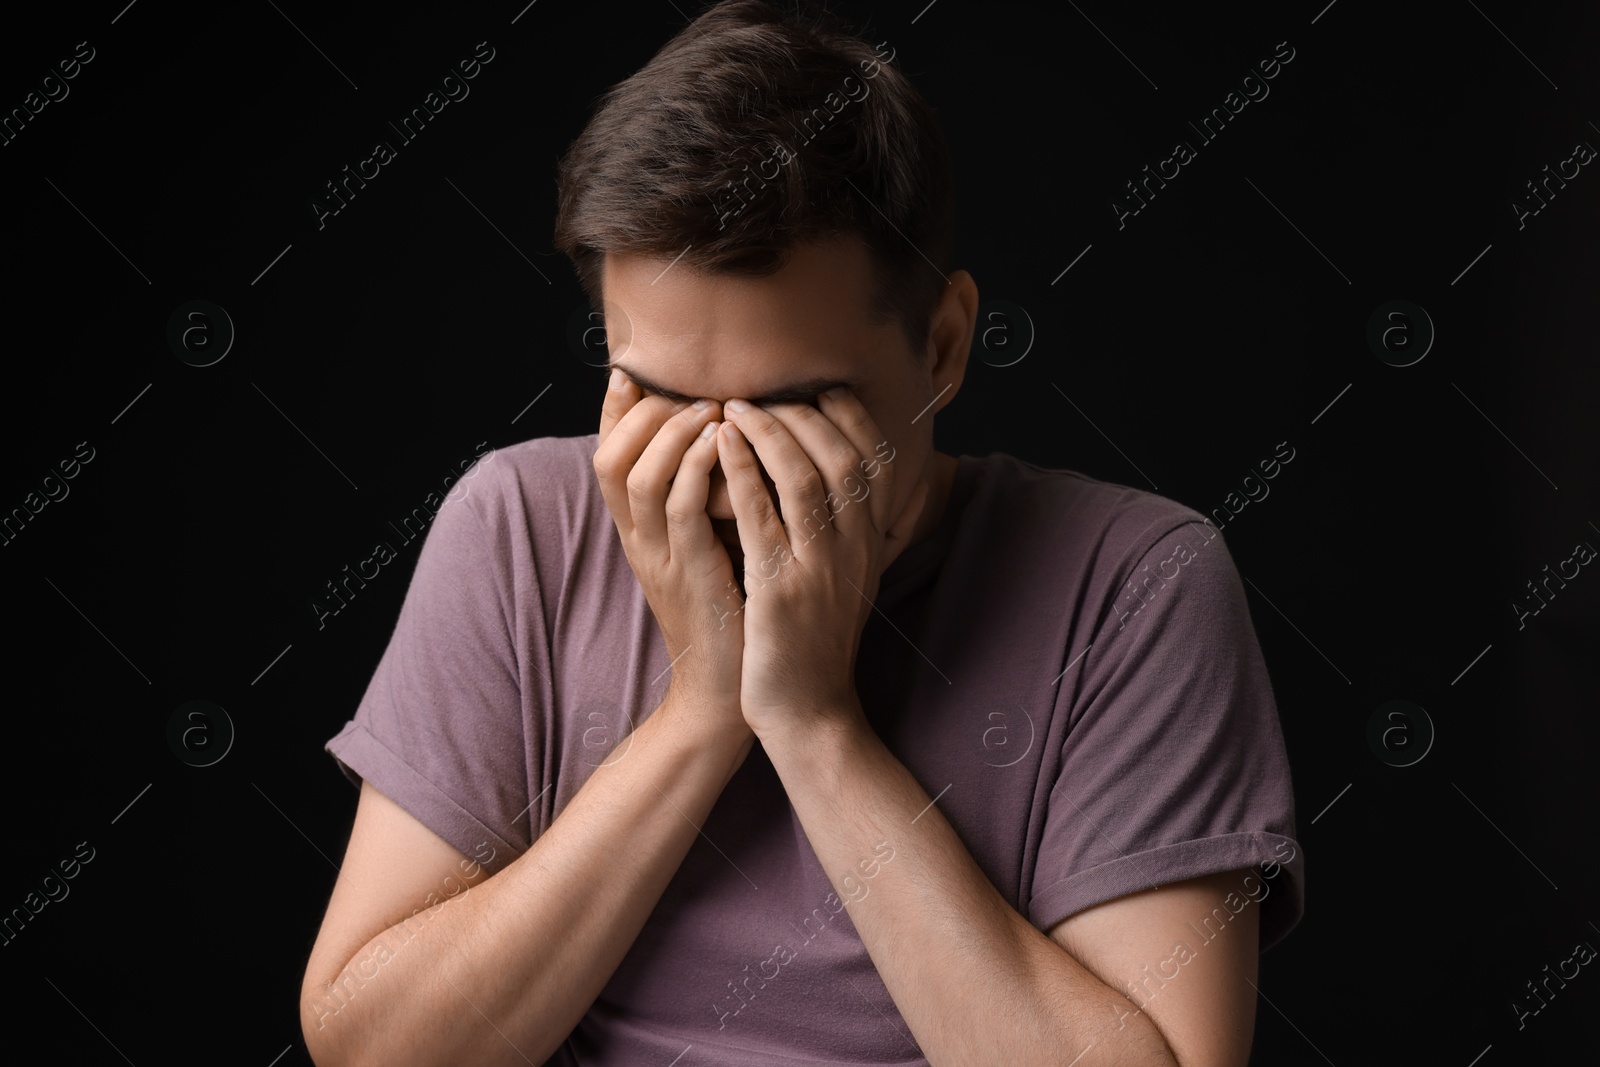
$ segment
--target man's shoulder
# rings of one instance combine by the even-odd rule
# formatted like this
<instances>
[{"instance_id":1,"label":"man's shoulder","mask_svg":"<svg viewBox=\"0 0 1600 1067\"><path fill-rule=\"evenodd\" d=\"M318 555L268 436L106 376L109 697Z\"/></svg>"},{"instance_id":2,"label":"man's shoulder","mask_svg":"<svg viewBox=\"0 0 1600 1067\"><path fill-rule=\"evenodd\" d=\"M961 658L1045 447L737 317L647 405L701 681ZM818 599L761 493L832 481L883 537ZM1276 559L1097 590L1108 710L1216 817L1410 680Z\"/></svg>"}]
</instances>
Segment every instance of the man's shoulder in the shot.
<instances>
[{"instance_id":1,"label":"man's shoulder","mask_svg":"<svg viewBox=\"0 0 1600 1067\"><path fill-rule=\"evenodd\" d=\"M537 437L497 448L479 458L463 475L450 495L476 516L486 529L515 538L548 535L570 542L579 537L604 503L592 465L598 434L571 437Z\"/></svg>"},{"instance_id":2,"label":"man's shoulder","mask_svg":"<svg viewBox=\"0 0 1600 1067\"><path fill-rule=\"evenodd\" d=\"M592 466L597 434L573 437L537 437L497 448L482 456L461 478L471 489L475 484L486 490L483 496L546 494L552 491L598 489Z\"/></svg>"},{"instance_id":3,"label":"man's shoulder","mask_svg":"<svg viewBox=\"0 0 1600 1067\"><path fill-rule=\"evenodd\" d=\"M1069 538L1075 542L1092 541L1101 551L1142 551L1167 534L1191 523L1205 523L1203 516L1193 508L1158 493L1087 475L1074 469L1049 467L1005 453L996 452L975 460L980 474L971 502L990 514L1006 514L1008 526L1031 530L1049 539Z\"/></svg>"},{"instance_id":4,"label":"man's shoulder","mask_svg":"<svg viewBox=\"0 0 1600 1067\"><path fill-rule=\"evenodd\" d=\"M507 478L510 471L522 479L533 478L548 484L551 479L574 480L583 475L593 476L592 462L598 436L592 433L584 436L540 436L500 447L478 461L480 466L488 466L492 461L501 468L500 479Z\"/></svg>"}]
</instances>

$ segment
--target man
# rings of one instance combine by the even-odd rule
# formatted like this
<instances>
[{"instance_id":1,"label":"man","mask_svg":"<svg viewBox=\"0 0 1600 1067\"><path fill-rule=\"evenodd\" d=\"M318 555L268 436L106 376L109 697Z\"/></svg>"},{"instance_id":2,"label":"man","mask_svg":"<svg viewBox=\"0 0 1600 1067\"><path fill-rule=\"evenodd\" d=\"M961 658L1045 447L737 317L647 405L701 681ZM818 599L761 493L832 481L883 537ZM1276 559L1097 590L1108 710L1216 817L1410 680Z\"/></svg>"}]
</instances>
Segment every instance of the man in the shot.
<instances>
[{"instance_id":1,"label":"man","mask_svg":"<svg viewBox=\"0 0 1600 1067\"><path fill-rule=\"evenodd\" d=\"M1256 956L1298 921L1303 890L1288 771L1271 691L1237 574L1220 536L1196 512L1161 497L1003 456L953 457L933 450L933 417L959 393L978 310L974 279L951 270L950 168L934 115L885 52L810 19L741 1L711 8L609 95L561 164L557 239L606 318L612 367L596 436L526 440L481 460L466 493L443 506L424 546L396 631L355 717L328 746L362 790L350 844L304 979L303 1030L317 1063L795 1064L830 1063L1245 1065L1254 1023Z\"/></svg>"}]
</instances>

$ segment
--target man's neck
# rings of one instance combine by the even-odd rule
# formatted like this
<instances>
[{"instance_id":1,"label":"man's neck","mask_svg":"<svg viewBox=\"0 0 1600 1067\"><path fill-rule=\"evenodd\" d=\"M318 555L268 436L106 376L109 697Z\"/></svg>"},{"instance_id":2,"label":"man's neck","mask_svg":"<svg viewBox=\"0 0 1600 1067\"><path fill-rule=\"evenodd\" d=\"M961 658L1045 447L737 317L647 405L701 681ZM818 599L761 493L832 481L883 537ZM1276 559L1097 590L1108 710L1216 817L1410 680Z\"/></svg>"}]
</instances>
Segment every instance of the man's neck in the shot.
<instances>
[{"instance_id":1,"label":"man's neck","mask_svg":"<svg viewBox=\"0 0 1600 1067\"><path fill-rule=\"evenodd\" d=\"M949 505L958 464L957 458L934 450L930 454L924 469L924 477L929 483L929 496L908 542L908 546L920 543L929 538L940 528Z\"/></svg>"}]
</instances>

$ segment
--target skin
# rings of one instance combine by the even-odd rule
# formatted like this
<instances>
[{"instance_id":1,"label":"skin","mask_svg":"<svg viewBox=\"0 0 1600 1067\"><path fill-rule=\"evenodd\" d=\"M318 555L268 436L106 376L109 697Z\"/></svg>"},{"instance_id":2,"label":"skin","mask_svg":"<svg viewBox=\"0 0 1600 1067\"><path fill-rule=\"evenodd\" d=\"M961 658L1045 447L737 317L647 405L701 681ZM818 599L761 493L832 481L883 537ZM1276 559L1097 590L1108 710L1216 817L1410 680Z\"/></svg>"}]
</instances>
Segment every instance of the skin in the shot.
<instances>
[{"instance_id":1,"label":"skin","mask_svg":"<svg viewBox=\"0 0 1600 1067\"><path fill-rule=\"evenodd\" d=\"M765 279L708 274L668 266L671 261L608 254L604 268L606 320L613 367L641 371L649 381L683 397L712 399L709 420L723 419L722 400L763 396L806 378L861 382L853 391L877 427L895 450L901 484L891 510L898 515L918 482L928 482L930 497L907 542L923 541L940 523L956 467L956 457L933 450L933 416L955 399L963 380L979 302L975 283L967 271L954 271L936 310L926 347L913 353L897 323L870 324L865 303L872 284L868 252L858 240L801 246L785 268ZM725 469L720 463L712 469L706 509L717 537L736 560L742 554ZM762 480L771 492L773 483L763 470Z\"/></svg>"},{"instance_id":2,"label":"skin","mask_svg":"<svg viewBox=\"0 0 1600 1067\"><path fill-rule=\"evenodd\" d=\"M855 652L884 568L906 547L931 535L946 508L957 460L932 448L933 415L959 392L976 319L978 294L970 274L957 270L943 289L923 351L912 352L898 322L871 323L872 264L865 245L854 239L802 245L779 272L759 278L701 273L660 259L606 256L604 290L613 377L601 423L595 466L625 548L664 633L678 678L726 707L737 700L751 729L761 715L778 715L797 692L830 706L852 694ZM738 410L738 401L781 393L800 383L849 382L849 387L800 400ZM780 617L788 634L745 655L740 629L727 623L747 613L759 628ZM698 409L684 402L695 393L706 402ZM707 633L709 613L715 613L718 633ZM708 425L718 425L711 439L697 436ZM794 658L795 647L815 653Z\"/></svg>"}]
</instances>

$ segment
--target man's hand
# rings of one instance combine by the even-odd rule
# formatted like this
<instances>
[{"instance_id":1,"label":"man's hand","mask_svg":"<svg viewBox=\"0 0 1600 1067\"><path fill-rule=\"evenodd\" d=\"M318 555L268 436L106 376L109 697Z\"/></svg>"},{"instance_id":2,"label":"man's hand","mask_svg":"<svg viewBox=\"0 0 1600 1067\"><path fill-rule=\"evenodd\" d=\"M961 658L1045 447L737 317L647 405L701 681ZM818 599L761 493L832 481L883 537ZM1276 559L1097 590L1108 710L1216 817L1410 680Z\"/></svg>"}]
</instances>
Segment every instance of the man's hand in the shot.
<instances>
[{"instance_id":1,"label":"man's hand","mask_svg":"<svg viewBox=\"0 0 1600 1067\"><path fill-rule=\"evenodd\" d=\"M639 386L614 369L602 410L594 468L626 554L661 630L674 666L671 687L686 707L698 709L734 730L748 729L739 714L740 673L744 632L739 614L717 610L733 581L733 567L727 550L714 535L707 512L710 472L718 457L715 429L705 434L715 405L679 405L658 396L643 398Z\"/></svg>"},{"instance_id":2,"label":"man's hand","mask_svg":"<svg viewBox=\"0 0 1600 1067\"><path fill-rule=\"evenodd\" d=\"M854 676L859 639L884 569L904 548L926 501L927 482L920 482L896 515L894 453L859 400L844 388L821 395L818 408L793 402L758 409L735 399L724 407L730 422L717 436L744 555L746 582L743 665L739 693L745 720L759 737L766 730L806 724L859 709ZM757 472L758 457L777 487L781 516L776 512Z\"/></svg>"}]
</instances>

